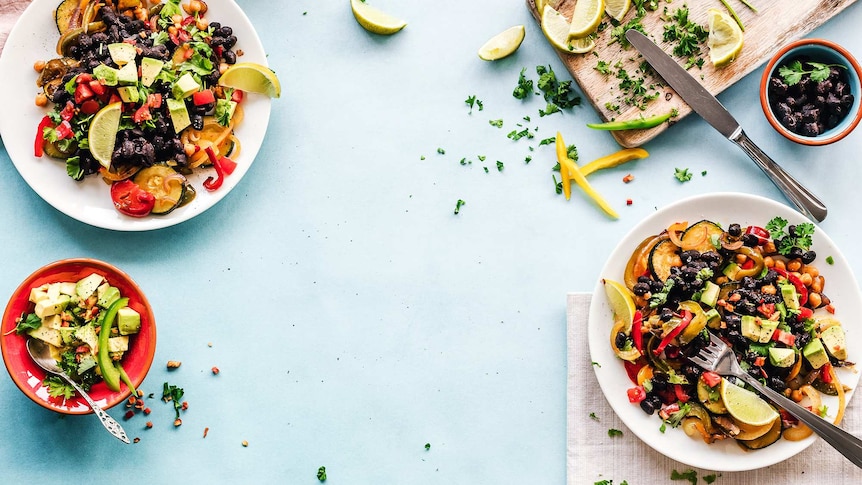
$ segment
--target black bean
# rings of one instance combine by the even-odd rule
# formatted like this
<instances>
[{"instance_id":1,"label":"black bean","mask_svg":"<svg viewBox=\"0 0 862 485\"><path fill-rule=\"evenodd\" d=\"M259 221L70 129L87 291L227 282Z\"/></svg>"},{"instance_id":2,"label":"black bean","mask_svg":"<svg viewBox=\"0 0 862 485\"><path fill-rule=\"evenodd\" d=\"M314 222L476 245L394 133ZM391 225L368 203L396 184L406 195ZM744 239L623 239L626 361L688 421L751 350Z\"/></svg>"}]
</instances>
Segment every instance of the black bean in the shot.
<instances>
[{"instance_id":1,"label":"black bean","mask_svg":"<svg viewBox=\"0 0 862 485\"><path fill-rule=\"evenodd\" d=\"M816 252L812 250L807 250L809 251L806 251L802 254L801 259L804 264L809 264L813 262L816 258Z\"/></svg>"}]
</instances>

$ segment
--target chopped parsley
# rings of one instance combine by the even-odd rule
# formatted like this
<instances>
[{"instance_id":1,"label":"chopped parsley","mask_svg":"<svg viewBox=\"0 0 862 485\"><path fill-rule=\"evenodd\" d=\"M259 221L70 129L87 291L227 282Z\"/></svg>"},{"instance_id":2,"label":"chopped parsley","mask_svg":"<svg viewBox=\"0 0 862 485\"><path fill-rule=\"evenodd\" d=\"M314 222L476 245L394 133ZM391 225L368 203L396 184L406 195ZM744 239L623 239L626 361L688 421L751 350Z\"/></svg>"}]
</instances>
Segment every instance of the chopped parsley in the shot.
<instances>
[{"instance_id":1,"label":"chopped parsley","mask_svg":"<svg viewBox=\"0 0 862 485\"><path fill-rule=\"evenodd\" d=\"M430 443L426 443L424 446L424 447L426 451L430 450L431 446L431 444Z\"/></svg>"},{"instance_id":2,"label":"chopped parsley","mask_svg":"<svg viewBox=\"0 0 862 485\"><path fill-rule=\"evenodd\" d=\"M611 428L609 429L608 430L608 435L609 437L613 437L622 436L623 432L622 431L618 429Z\"/></svg>"},{"instance_id":3,"label":"chopped parsley","mask_svg":"<svg viewBox=\"0 0 862 485\"><path fill-rule=\"evenodd\" d=\"M474 106L478 108L478 112L483 110L483 102L474 95L470 95L464 102L469 106L470 110L469 113L472 114Z\"/></svg>"},{"instance_id":4,"label":"chopped parsley","mask_svg":"<svg viewBox=\"0 0 862 485\"><path fill-rule=\"evenodd\" d=\"M830 255L825 258L826 263L830 265L832 265L834 264L834 260L833 256Z\"/></svg>"},{"instance_id":5,"label":"chopped parsley","mask_svg":"<svg viewBox=\"0 0 862 485\"><path fill-rule=\"evenodd\" d=\"M438 147L436 151L437 151L438 154L442 154L441 155L446 153L444 149Z\"/></svg>"},{"instance_id":6,"label":"chopped parsley","mask_svg":"<svg viewBox=\"0 0 862 485\"><path fill-rule=\"evenodd\" d=\"M496 166L498 171L501 172L503 171L504 167L504 166L503 162L499 161L496 161Z\"/></svg>"},{"instance_id":7,"label":"chopped parsley","mask_svg":"<svg viewBox=\"0 0 862 485\"><path fill-rule=\"evenodd\" d=\"M522 100L527 98L527 96L533 92L533 81L525 77L526 68L523 68L520 72L518 83L516 87L513 92L513 96L517 99L521 99Z\"/></svg>"},{"instance_id":8,"label":"chopped parsley","mask_svg":"<svg viewBox=\"0 0 862 485\"><path fill-rule=\"evenodd\" d=\"M599 419L595 412L591 412L589 415L590 418L596 421L599 421Z\"/></svg>"},{"instance_id":9,"label":"chopped parsley","mask_svg":"<svg viewBox=\"0 0 862 485\"><path fill-rule=\"evenodd\" d=\"M454 214L459 214L460 212L461 207L465 205L466 203L464 200L460 199L458 199L454 210Z\"/></svg>"},{"instance_id":10,"label":"chopped parsley","mask_svg":"<svg viewBox=\"0 0 862 485\"><path fill-rule=\"evenodd\" d=\"M597 71L601 73L606 75L611 74L610 66L607 62L603 60L599 60L594 68Z\"/></svg>"},{"instance_id":11,"label":"chopped parsley","mask_svg":"<svg viewBox=\"0 0 862 485\"><path fill-rule=\"evenodd\" d=\"M716 481L717 475L713 473L714 474L705 475L702 477L705 483L707 484L711 484Z\"/></svg>"},{"instance_id":12,"label":"chopped parsley","mask_svg":"<svg viewBox=\"0 0 862 485\"><path fill-rule=\"evenodd\" d=\"M42 382L47 386L50 397L61 397L65 400L71 399L75 393L75 389L58 376L53 375L51 376L47 376Z\"/></svg>"},{"instance_id":13,"label":"chopped parsley","mask_svg":"<svg viewBox=\"0 0 862 485\"><path fill-rule=\"evenodd\" d=\"M671 473L671 480L687 480L693 485L697 485L697 474L695 470L688 470L684 472L678 472L675 468Z\"/></svg>"},{"instance_id":14,"label":"chopped parsley","mask_svg":"<svg viewBox=\"0 0 862 485\"><path fill-rule=\"evenodd\" d=\"M685 169L675 168L675 172L674 175L676 179L680 182L685 182L690 181L692 177L692 173L686 167Z\"/></svg>"},{"instance_id":15,"label":"chopped parsley","mask_svg":"<svg viewBox=\"0 0 862 485\"><path fill-rule=\"evenodd\" d=\"M542 93L545 100L548 104L545 110L540 110L540 116L544 116L577 106L581 104L581 98L572 90L572 80L562 81L558 80L555 73L551 67L541 65L536 67L536 71L539 76L537 83L537 87Z\"/></svg>"},{"instance_id":16,"label":"chopped parsley","mask_svg":"<svg viewBox=\"0 0 862 485\"><path fill-rule=\"evenodd\" d=\"M687 69L693 66L702 67L704 61L701 57L701 49L700 45L707 40L709 34L708 30L699 24L689 20L689 10L687 6L676 9L670 18L671 22L664 24L663 41L673 44L672 52L675 56L687 59L685 67Z\"/></svg>"},{"instance_id":17,"label":"chopped parsley","mask_svg":"<svg viewBox=\"0 0 862 485\"><path fill-rule=\"evenodd\" d=\"M324 482L327 478L325 466L320 466L317 472L316 478L321 482Z\"/></svg>"},{"instance_id":18,"label":"chopped parsley","mask_svg":"<svg viewBox=\"0 0 862 485\"><path fill-rule=\"evenodd\" d=\"M542 146L551 144L555 143L555 137L548 137L550 138L543 139L539 142L539 146Z\"/></svg>"},{"instance_id":19,"label":"chopped parsley","mask_svg":"<svg viewBox=\"0 0 862 485\"><path fill-rule=\"evenodd\" d=\"M503 121L502 119L499 119L495 120L489 120L489 124L497 128L502 128L503 126Z\"/></svg>"},{"instance_id":20,"label":"chopped parsley","mask_svg":"<svg viewBox=\"0 0 862 485\"><path fill-rule=\"evenodd\" d=\"M177 420L180 416L180 411L182 408L182 400L184 393L183 389L173 385L169 385L169 382L164 382L162 399L164 402L168 402L172 401L175 409Z\"/></svg>"}]
</instances>

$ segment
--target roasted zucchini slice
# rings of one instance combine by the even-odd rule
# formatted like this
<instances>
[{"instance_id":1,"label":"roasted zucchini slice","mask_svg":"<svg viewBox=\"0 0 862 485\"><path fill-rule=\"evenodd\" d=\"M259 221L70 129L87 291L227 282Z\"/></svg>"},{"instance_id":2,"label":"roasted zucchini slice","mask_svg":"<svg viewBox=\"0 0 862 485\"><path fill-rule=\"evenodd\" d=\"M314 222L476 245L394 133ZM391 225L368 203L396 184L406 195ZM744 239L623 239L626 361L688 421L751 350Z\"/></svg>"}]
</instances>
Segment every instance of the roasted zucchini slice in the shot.
<instances>
[{"instance_id":1,"label":"roasted zucchini slice","mask_svg":"<svg viewBox=\"0 0 862 485\"><path fill-rule=\"evenodd\" d=\"M707 220L702 220L693 224L686 229L682 235L681 240L684 248L700 251L698 252L718 251L712 241L718 241L718 237L725 231L714 222Z\"/></svg>"},{"instance_id":2,"label":"roasted zucchini slice","mask_svg":"<svg viewBox=\"0 0 862 485\"><path fill-rule=\"evenodd\" d=\"M670 268L676 266L681 266L681 262L679 254L679 248L670 239L662 240L655 244L649 256L648 267L654 278L664 283L670 275Z\"/></svg>"},{"instance_id":3,"label":"roasted zucchini slice","mask_svg":"<svg viewBox=\"0 0 862 485\"><path fill-rule=\"evenodd\" d=\"M180 205L183 200L188 183L186 178L172 168L166 165L159 164L141 169L134 177L133 181L144 190L152 194L156 200L151 214L166 214Z\"/></svg>"}]
</instances>

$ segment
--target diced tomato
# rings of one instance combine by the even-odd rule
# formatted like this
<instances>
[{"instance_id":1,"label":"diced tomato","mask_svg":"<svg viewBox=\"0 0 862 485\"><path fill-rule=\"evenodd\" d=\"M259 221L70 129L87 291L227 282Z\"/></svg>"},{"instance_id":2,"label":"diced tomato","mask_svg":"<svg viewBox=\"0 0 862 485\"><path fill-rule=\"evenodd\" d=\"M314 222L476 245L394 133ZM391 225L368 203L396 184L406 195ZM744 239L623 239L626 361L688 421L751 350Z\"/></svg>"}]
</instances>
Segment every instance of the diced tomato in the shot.
<instances>
[{"instance_id":1,"label":"diced tomato","mask_svg":"<svg viewBox=\"0 0 862 485\"><path fill-rule=\"evenodd\" d=\"M810 318L813 316L813 310L809 308L805 307L801 307L800 310L799 316L802 320Z\"/></svg>"},{"instance_id":2,"label":"diced tomato","mask_svg":"<svg viewBox=\"0 0 862 485\"><path fill-rule=\"evenodd\" d=\"M75 81L78 84L84 83L88 83L93 80L93 78L91 74L86 72L81 72L83 73L78 74Z\"/></svg>"},{"instance_id":3,"label":"diced tomato","mask_svg":"<svg viewBox=\"0 0 862 485\"><path fill-rule=\"evenodd\" d=\"M149 105L144 103L141 107L136 110L132 117L133 121L137 124L140 124L145 121L153 119L149 109Z\"/></svg>"},{"instance_id":4,"label":"diced tomato","mask_svg":"<svg viewBox=\"0 0 862 485\"><path fill-rule=\"evenodd\" d=\"M57 140L62 140L71 138L75 135L69 122L69 121L63 120L55 129L57 136Z\"/></svg>"},{"instance_id":5,"label":"diced tomato","mask_svg":"<svg viewBox=\"0 0 862 485\"><path fill-rule=\"evenodd\" d=\"M71 101L67 101L66 105L60 113L60 118L63 120L70 121L75 115L75 106Z\"/></svg>"},{"instance_id":6,"label":"diced tomato","mask_svg":"<svg viewBox=\"0 0 862 485\"><path fill-rule=\"evenodd\" d=\"M772 340L774 340L783 343L791 348L795 343L795 336L790 332L785 331L780 329L776 329L772 336Z\"/></svg>"},{"instance_id":7,"label":"diced tomato","mask_svg":"<svg viewBox=\"0 0 862 485\"><path fill-rule=\"evenodd\" d=\"M148 95L147 100L147 105L151 108L157 109L157 108L161 107L163 100L162 93L153 93Z\"/></svg>"},{"instance_id":8,"label":"diced tomato","mask_svg":"<svg viewBox=\"0 0 862 485\"><path fill-rule=\"evenodd\" d=\"M763 245L769 240L770 236L769 232L763 228L758 226L748 226L746 229L746 234L752 234L758 238L758 245Z\"/></svg>"},{"instance_id":9,"label":"diced tomato","mask_svg":"<svg viewBox=\"0 0 862 485\"><path fill-rule=\"evenodd\" d=\"M76 86L74 95L75 103L79 105L85 101L92 98L94 94L93 90L90 88L88 83L81 83Z\"/></svg>"},{"instance_id":10,"label":"diced tomato","mask_svg":"<svg viewBox=\"0 0 862 485\"><path fill-rule=\"evenodd\" d=\"M243 91L237 89L233 91L231 98L231 100L237 103L239 103L243 101L244 95Z\"/></svg>"},{"instance_id":11,"label":"diced tomato","mask_svg":"<svg viewBox=\"0 0 862 485\"><path fill-rule=\"evenodd\" d=\"M775 303L763 303L756 308L763 316L770 317L775 311Z\"/></svg>"},{"instance_id":12,"label":"diced tomato","mask_svg":"<svg viewBox=\"0 0 862 485\"><path fill-rule=\"evenodd\" d=\"M759 356L755 358L754 365L758 367L762 367L765 363L766 362L766 358L763 356Z\"/></svg>"},{"instance_id":13,"label":"diced tomato","mask_svg":"<svg viewBox=\"0 0 862 485\"><path fill-rule=\"evenodd\" d=\"M690 397L683 387L679 384L674 384L674 392L677 398L680 402L685 403L689 401Z\"/></svg>"},{"instance_id":14,"label":"diced tomato","mask_svg":"<svg viewBox=\"0 0 862 485\"><path fill-rule=\"evenodd\" d=\"M220 162L222 166L222 169L227 176L233 173L237 166L237 163L233 161L227 157L221 157Z\"/></svg>"},{"instance_id":15,"label":"diced tomato","mask_svg":"<svg viewBox=\"0 0 862 485\"><path fill-rule=\"evenodd\" d=\"M722 379L718 373L711 371L704 371L701 375L705 383L710 387L714 387L720 383Z\"/></svg>"},{"instance_id":16,"label":"diced tomato","mask_svg":"<svg viewBox=\"0 0 862 485\"><path fill-rule=\"evenodd\" d=\"M104 95L107 91L107 87L98 79L94 79L88 83L88 85L95 95L98 96Z\"/></svg>"},{"instance_id":17,"label":"diced tomato","mask_svg":"<svg viewBox=\"0 0 862 485\"><path fill-rule=\"evenodd\" d=\"M108 101L108 104L112 104L117 102L121 102L122 100L117 93L113 92L112 93Z\"/></svg>"},{"instance_id":18,"label":"diced tomato","mask_svg":"<svg viewBox=\"0 0 862 485\"><path fill-rule=\"evenodd\" d=\"M832 375L832 364L828 362L821 367L820 376L821 381L828 384L833 382Z\"/></svg>"},{"instance_id":19,"label":"diced tomato","mask_svg":"<svg viewBox=\"0 0 862 485\"><path fill-rule=\"evenodd\" d=\"M99 103L96 100L90 99L81 104L80 111L86 115L90 115L94 114L99 111L100 107Z\"/></svg>"},{"instance_id":20,"label":"diced tomato","mask_svg":"<svg viewBox=\"0 0 862 485\"><path fill-rule=\"evenodd\" d=\"M207 105L215 102L215 97L213 91L209 89L205 89L197 92L193 94L192 99L194 105L197 106Z\"/></svg>"},{"instance_id":21,"label":"diced tomato","mask_svg":"<svg viewBox=\"0 0 862 485\"><path fill-rule=\"evenodd\" d=\"M44 116L40 122L37 128L37 133L35 138L34 149L34 157L42 157L44 150L44 132L45 128L50 128L53 124L52 120L48 116Z\"/></svg>"},{"instance_id":22,"label":"diced tomato","mask_svg":"<svg viewBox=\"0 0 862 485\"><path fill-rule=\"evenodd\" d=\"M632 403L639 403L646 398L646 392L643 386L635 386L627 390L627 394L628 400Z\"/></svg>"},{"instance_id":23,"label":"diced tomato","mask_svg":"<svg viewBox=\"0 0 862 485\"><path fill-rule=\"evenodd\" d=\"M144 190L131 180L127 179L122 181L114 182L111 187L111 197L115 207L122 213L134 217L143 217L150 214L155 204L155 199L154 195Z\"/></svg>"}]
</instances>

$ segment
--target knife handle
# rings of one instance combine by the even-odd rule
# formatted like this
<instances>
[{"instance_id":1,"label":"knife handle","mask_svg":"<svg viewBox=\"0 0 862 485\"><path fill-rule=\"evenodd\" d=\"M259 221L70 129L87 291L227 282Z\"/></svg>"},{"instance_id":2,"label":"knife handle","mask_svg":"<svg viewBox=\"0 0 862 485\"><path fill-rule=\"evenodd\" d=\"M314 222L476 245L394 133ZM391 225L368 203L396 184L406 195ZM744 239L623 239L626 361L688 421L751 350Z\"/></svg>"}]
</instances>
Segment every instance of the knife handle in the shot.
<instances>
[{"instance_id":1,"label":"knife handle","mask_svg":"<svg viewBox=\"0 0 862 485\"><path fill-rule=\"evenodd\" d=\"M819 222L824 220L827 214L827 208L819 199L781 167L749 139L741 128L737 133L728 138L740 147L758 166L794 205L801 212L809 218Z\"/></svg>"}]
</instances>

